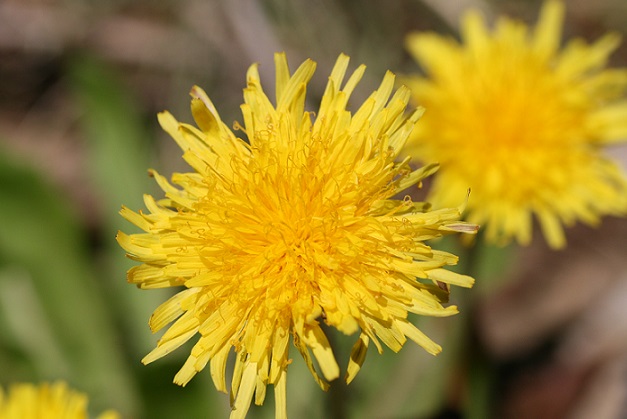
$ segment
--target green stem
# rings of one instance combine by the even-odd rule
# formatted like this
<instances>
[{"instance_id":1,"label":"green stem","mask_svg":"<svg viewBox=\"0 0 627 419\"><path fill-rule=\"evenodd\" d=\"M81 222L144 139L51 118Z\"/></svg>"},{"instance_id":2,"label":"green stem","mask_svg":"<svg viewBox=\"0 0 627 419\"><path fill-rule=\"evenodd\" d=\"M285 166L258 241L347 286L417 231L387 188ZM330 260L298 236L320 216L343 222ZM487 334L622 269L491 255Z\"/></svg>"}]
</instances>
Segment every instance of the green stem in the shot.
<instances>
[{"instance_id":1,"label":"green stem","mask_svg":"<svg viewBox=\"0 0 627 419\"><path fill-rule=\"evenodd\" d=\"M347 417L348 401L349 393L347 390L347 385L341 377L331 383L326 399L326 409L327 413L326 417L330 419L343 419ZM342 349L334 330L327 329L325 332L331 346L336 354L336 359L338 354L342 352Z\"/></svg>"},{"instance_id":2,"label":"green stem","mask_svg":"<svg viewBox=\"0 0 627 419\"><path fill-rule=\"evenodd\" d=\"M475 278L477 282L475 286L476 291L465 301L467 313L465 339L467 343L467 356L465 360L466 379L465 384L464 417L470 419L486 419L494 416L494 392L496 384L496 375L489 357L479 338L476 321L477 304L480 302L480 298L496 285L495 279L501 277L509 257L507 250L486 246L480 234L472 247L468 249L465 259L465 272Z\"/></svg>"}]
</instances>

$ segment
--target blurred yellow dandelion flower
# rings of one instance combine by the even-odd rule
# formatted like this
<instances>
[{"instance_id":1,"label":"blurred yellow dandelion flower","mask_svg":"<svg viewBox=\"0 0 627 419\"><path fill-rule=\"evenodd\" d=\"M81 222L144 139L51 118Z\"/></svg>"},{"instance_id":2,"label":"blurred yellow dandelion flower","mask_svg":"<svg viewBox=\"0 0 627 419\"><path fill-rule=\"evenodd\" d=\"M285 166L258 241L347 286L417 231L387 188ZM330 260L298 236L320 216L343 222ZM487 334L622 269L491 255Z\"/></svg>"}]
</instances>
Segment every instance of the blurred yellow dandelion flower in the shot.
<instances>
[{"instance_id":1,"label":"blurred yellow dandelion flower","mask_svg":"<svg viewBox=\"0 0 627 419\"><path fill-rule=\"evenodd\" d=\"M536 28L531 32L524 24L504 17L498 19L494 33L489 33L479 14L472 11L466 14L461 23L461 44L452 39L429 33L410 34L407 39L407 48L425 70L428 77L409 77L404 81L412 90L412 99L427 109L409 144L412 153L427 161L437 161L442 165L428 199L435 205L447 206L469 187L472 191L467 210L469 222L485 224L487 241L505 244L513 238L522 244L528 244L531 238L532 214L537 218L547 241L554 249L565 246L563 225L570 225L579 220L594 226L602 215L623 215L627 209L627 179L617 165L602 156L602 146L627 139L627 101L624 96L627 80L627 69L605 69L608 56L621 42L617 34L608 34L590 46L581 40L572 40L559 52L564 7L560 1L547 1L543 7Z\"/></svg>"},{"instance_id":2,"label":"blurred yellow dandelion flower","mask_svg":"<svg viewBox=\"0 0 627 419\"><path fill-rule=\"evenodd\" d=\"M276 106L263 92L256 64L249 68L242 109L244 126L235 125L247 135L248 143L237 137L222 121L207 95L197 87L192 88L191 110L198 128L178 122L167 111L159 114L159 122L184 151L184 159L196 172L173 174L172 185L162 176L151 171L167 198L157 201L150 196L143 197L150 214L137 213L123 207L121 214L147 233L129 235L119 232L117 239L130 258L144 263L128 271L128 280L143 289L170 287L186 288L156 309L149 323L154 332L174 321L144 363L163 357L196 335L201 335L174 381L183 386L208 363L216 389L226 392L225 369L231 347L237 352L231 388L232 418L244 418L254 397L255 404L263 404L268 383L275 386L276 417L286 418L286 376L290 335L318 384L326 391L329 381L339 377L339 368L320 321L349 335L359 331L345 378L350 382L360 368L370 340L381 352L383 343L397 352L409 337L433 355L442 349L417 329L407 318L408 312L431 316L446 316L456 313L455 306L443 307L441 285L472 286L472 278L442 269L457 262L456 256L429 248L423 241L453 232L475 232L476 227L459 221L460 208L429 210L429 204L390 199L400 191L418 183L438 168L432 164L412 172L407 159L394 162L422 112L405 115L410 91L401 87L391 98L395 76L388 72L380 86L354 114L346 110L347 101L366 68L361 65L341 88L350 58L340 55L333 70L317 113L304 111L307 85L315 70L315 63L308 59L291 76L284 53L276 55ZM321 374L313 366L316 358Z\"/></svg>"},{"instance_id":3,"label":"blurred yellow dandelion flower","mask_svg":"<svg viewBox=\"0 0 627 419\"><path fill-rule=\"evenodd\" d=\"M87 409L88 399L85 394L70 389L65 382L56 382L52 384L44 383L37 386L27 383L11 384L7 395L0 386L0 419L85 419L89 418ZM120 416L112 411L107 411L98 416L99 419L116 419Z\"/></svg>"}]
</instances>

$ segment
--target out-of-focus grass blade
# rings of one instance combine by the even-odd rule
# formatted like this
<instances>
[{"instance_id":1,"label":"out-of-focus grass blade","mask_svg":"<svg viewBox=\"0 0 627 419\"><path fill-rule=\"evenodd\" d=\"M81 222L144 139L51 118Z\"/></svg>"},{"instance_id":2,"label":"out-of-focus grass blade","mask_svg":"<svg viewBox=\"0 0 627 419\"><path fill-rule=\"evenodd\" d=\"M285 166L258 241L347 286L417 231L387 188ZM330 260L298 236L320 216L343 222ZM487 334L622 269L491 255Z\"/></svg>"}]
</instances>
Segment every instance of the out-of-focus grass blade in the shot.
<instances>
[{"instance_id":1,"label":"out-of-focus grass blade","mask_svg":"<svg viewBox=\"0 0 627 419\"><path fill-rule=\"evenodd\" d=\"M516 266L514 262L519 259L518 254L522 248L514 244L503 246L487 245L482 240L477 243L476 260L472 274L476 279L473 296L473 301L483 298L501 288L511 276L509 270L512 266Z\"/></svg>"},{"instance_id":2,"label":"out-of-focus grass blade","mask_svg":"<svg viewBox=\"0 0 627 419\"><path fill-rule=\"evenodd\" d=\"M135 210L143 208L142 195L150 191L152 185L146 173L150 165L150 135L138 109L113 73L105 64L81 55L73 61L70 68L70 78L73 89L84 112L80 121L85 135L92 182L98 190L99 204L103 212L104 262L102 271L115 296L112 303L119 320L124 326L133 357L140 358L153 348L156 340L147 325L150 314L159 304L167 299L168 290L141 292L126 283L125 272L134 264L124 257L124 252L115 242L116 231L137 232L138 229L123 219L118 213L123 204Z\"/></svg>"},{"instance_id":3,"label":"out-of-focus grass blade","mask_svg":"<svg viewBox=\"0 0 627 419\"><path fill-rule=\"evenodd\" d=\"M113 71L104 64L90 57L82 56L75 59L70 68L70 79L75 93L84 111L81 121L87 140L92 181L97 188L101 200L105 246L103 271L115 297L112 305L120 322L125 328L126 343L131 349L131 356L136 362L133 371L141 387L147 418L188 417L221 417L214 411L217 395L212 385L208 369L204 371L183 389L172 383L173 378L192 348L187 344L173 354L148 366L139 364L140 359L156 345L157 338L150 331L147 323L152 312L170 296L171 290L140 291L126 283L126 270L138 263L129 261L115 241L115 234L119 230L131 233L140 231L121 217L118 213L122 204L136 210L143 208L143 194L153 192L161 194L147 175L147 171L151 166L151 131L138 108ZM151 120L156 121L156 116L150 115Z\"/></svg>"},{"instance_id":4,"label":"out-of-focus grass blade","mask_svg":"<svg viewBox=\"0 0 627 419\"><path fill-rule=\"evenodd\" d=\"M464 406L464 417L468 419L488 419L494 417L494 389L496 375L494 367L489 362L486 356L479 354L473 354L469 362L469 368L467 382L467 394Z\"/></svg>"},{"instance_id":5,"label":"out-of-focus grass blade","mask_svg":"<svg viewBox=\"0 0 627 419\"><path fill-rule=\"evenodd\" d=\"M0 359L2 359L2 379L12 381L23 380L27 377L69 377L71 372L70 360L65 357L59 341L53 333L54 328L44 310L31 273L26 269L8 261L8 266L0 270L0 316L2 323L0 338L2 343L0 351Z\"/></svg>"},{"instance_id":6,"label":"out-of-focus grass blade","mask_svg":"<svg viewBox=\"0 0 627 419\"><path fill-rule=\"evenodd\" d=\"M130 415L136 412L136 394L102 297L101 289L95 279L86 244L76 217L59 192L49 185L33 170L15 163L0 150L0 259L5 265L28 273L24 275L11 275L9 282L3 277L3 287L11 286L11 281L17 281L15 289L14 298L23 298L22 302L13 301L12 310L21 310L12 316L38 316L30 310L33 305L39 305L35 309L45 313L47 323L53 330L44 332L55 336L70 368L69 376L63 377L42 376L46 373L59 373L53 370L35 371L36 379L68 379L73 386L89 393L92 406L115 408ZM43 348L23 348L22 353L29 355L41 353ZM29 291L28 277L32 278L32 283L37 295ZM27 335L13 332L14 337ZM30 328L42 323L32 322ZM24 380L31 377L12 377ZM6 324L19 324L8 320ZM28 343L28 339L16 340Z\"/></svg>"}]
</instances>

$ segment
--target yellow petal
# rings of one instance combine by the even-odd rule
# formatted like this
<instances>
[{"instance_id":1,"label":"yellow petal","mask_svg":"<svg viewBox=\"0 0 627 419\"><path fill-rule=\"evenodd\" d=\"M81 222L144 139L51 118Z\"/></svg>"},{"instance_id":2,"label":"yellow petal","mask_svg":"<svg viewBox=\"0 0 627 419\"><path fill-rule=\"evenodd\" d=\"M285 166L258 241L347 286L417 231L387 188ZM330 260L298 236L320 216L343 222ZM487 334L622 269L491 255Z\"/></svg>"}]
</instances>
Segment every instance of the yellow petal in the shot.
<instances>
[{"instance_id":1,"label":"yellow petal","mask_svg":"<svg viewBox=\"0 0 627 419\"><path fill-rule=\"evenodd\" d=\"M434 355L436 355L441 352L442 348L437 344L430 339L422 332L418 329L412 324L405 320L400 320L396 322L396 324L402 332L409 338L425 349L428 352Z\"/></svg>"},{"instance_id":2,"label":"yellow petal","mask_svg":"<svg viewBox=\"0 0 627 419\"><path fill-rule=\"evenodd\" d=\"M540 14L539 20L536 26L533 37L533 47L538 54L545 58L551 57L557 50L560 44L561 34L561 29L563 24L564 10L564 6L561 1L551 0L547 0L542 7Z\"/></svg>"},{"instance_id":3,"label":"yellow petal","mask_svg":"<svg viewBox=\"0 0 627 419\"><path fill-rule=\"evenodd\" d=\"M472 287L474 283L474 279L469 276L460 274L450 271L443 269L435 269L427 271L427 277L433 280L443 282L448 284L455 285L468 288Z\"/></svg>"},{"instance_id":4,"label":"yellow petal","mask_svg":"<svg viewBox=\"0 0 627 419\"><path fill-rule=\"evenodd\" d=\"M368 347L369 339L366 334L361 333L357 341L352 348L345 378L345 382L348 384L353 381L360 369L365 359Z\"/></svg>"},{"instance_id":5,"label":"yellow petal","mask_svg":"<svg viewBox=\"0 0 627 419\"><path fill-rule=\"evenodd\" d=\"M256 386L256 373L257 365L254 363L248 363L244 368L241 381L230 416L230 419L245 419L247 413L249 409Z\"/></svg>"},{"instance_id":6,"label":"yellow petal","mask_svg":"<svg viewBox=\"0 0 627 419\"><path fill-rule=\"evenodd\" d=\"M227 360L230 350L230 345L224 345L216 354L215 356L211 358L210 365L210 370L212 379L217 390L227 393L226 382L226 377L225 372Z\"/></svg>"},{"instance_id":7,"label":"yellow petal","mask_svg":"<svg viewBox=\"0 0 627 419\"><path fill-rule=\"evenodd\" d=\"M303 340L311 349L318 362L319 365L325 378L330 381L336 379L339 375L339 368L329 343L324 333L319 326L312 326L307 328Z\"/></svg>"},{"instance_id":8,"label":"yellow petal","mask_svg":"<svg viewBox=\"0 0 627 419\"><path fill-rule=\"evenodd\" d=\"M275 419L287 419L287 408L286 391L286 387L287 375L285 370L283 370L278 377L277 381L275 383Z\"/></svg>"}]
</instances>

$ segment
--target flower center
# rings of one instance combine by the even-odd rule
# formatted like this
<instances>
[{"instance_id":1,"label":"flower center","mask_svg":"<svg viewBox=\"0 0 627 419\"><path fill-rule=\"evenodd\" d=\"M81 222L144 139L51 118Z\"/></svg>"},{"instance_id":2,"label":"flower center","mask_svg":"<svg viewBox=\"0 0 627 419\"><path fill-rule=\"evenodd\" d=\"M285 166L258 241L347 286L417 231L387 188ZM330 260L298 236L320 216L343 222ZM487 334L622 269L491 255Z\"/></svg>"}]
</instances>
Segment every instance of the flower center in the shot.
<instances>
[{"instance_id":1,"label":"flower center","mask_svg":"<svg viewBox=\"0 0 627 419\"><path fill-rule=\"evenodd\" d=\"M466 179L483 179L480 188L486 193L493 196L507 196L523 203L540 183L550 189L560 187L564 180L547 176L540 182L529 177L536 173L550 173L553 166L574 164L562 150L567 142L571 148L579 139L576 132L580 131L581 116L585 109L581 104L580 95L568 87L553 74L545 72L547 64L530 54L516 58L503 54L510 62L476 64L475 71L483 75L470 84L458 98L461 108L448 111L451 126L457 127L444 134L445 140L438 147L449 157L441 159L442 163L461 172ZM518 75L515 79L511 77L512 72Z\"/></svg>"}]
</instances>

